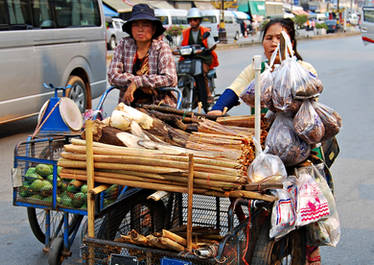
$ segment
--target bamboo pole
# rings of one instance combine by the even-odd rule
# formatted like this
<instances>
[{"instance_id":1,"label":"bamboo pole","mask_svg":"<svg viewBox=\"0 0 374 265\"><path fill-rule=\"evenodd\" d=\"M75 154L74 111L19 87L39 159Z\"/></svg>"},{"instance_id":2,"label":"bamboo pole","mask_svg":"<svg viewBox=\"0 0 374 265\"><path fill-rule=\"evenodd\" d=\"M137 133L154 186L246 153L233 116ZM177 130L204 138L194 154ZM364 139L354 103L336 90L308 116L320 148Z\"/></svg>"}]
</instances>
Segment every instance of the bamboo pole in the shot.
<instances>
[{"instance_id":1,"label":"bamboo pole","mask_svg":"<svg viewBox=\"0 0 374 265\"><path fill-rule=\"evenodd\" d=\"M194 167L193 154L189 154L189 168L188 187L188 200L187 219L187 250L192 253L192 217L193 197L193 192L194 172Z\"/></svg>"},{"instance_id":2,"label":"bamboo pole","mask_svg":"<svg viewBox=\"0 0 374 265\"><path fill-rule=\"evenodd\" d=\"M95 207L94 194L91 192L94 188L94 163L92 146L93 140L93 134L92 130L93 126L93 120L87 120L85 126L86 126L85 130L86 142L86 150L87 162L86 166L87 176L87 187L89 192L87 196L87 202L88 224L88 236L93 239L95 235L94 222L94 218ZM94 264L94 251L93 247L89 247L89 264L92 265Z\"/></svg>"},{"instance_id":3,"label":"bamboo pole","mask_svg":"<svg viewBox=\"0 0 374 265\"><path fill-rule=\"evenodd\" d=\"M123 156L146 157L152 157L161 159L176 160L174 161L188 162L188 159L185 154L181 155L177 155L157 152L157 153L152 152L148 151L144 152L140 148L138 152L129 150L130 151L105 148L97 147L93 147L94 154L103 155L116 155ZM194 160L196 163L203 164L213 165L221 167L234 168L240 166L240 164L231 160L217 157L197 155L195 154ZM85 154L85 147L72 144L69 144L64 146L66 152Z\"/></svg>"},{"instance_id":4,"label":"bamboo pole","mask_svg":"<svg viewBox=\"0 0 374 265\"><path fill-rule=\"evenodd\" d=\"M104 191L109 187L106 185L101 185L99 186L98 186L89 191L91 193L93 193L93 195L96 195L103 191Z\"/></svg>"}]
</instances>

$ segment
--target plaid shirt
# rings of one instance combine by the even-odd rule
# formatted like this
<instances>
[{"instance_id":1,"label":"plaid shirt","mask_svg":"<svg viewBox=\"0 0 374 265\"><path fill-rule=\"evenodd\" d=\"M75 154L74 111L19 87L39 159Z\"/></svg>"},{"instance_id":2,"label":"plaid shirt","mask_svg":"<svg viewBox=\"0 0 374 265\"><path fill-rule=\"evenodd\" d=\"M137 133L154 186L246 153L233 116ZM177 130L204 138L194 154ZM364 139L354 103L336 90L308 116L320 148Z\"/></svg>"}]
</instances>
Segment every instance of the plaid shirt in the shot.
<instances>
[{"instance_id":1,"label":"plaid shirt","mask_svg":"<svg viewBox=\"0 0 374 265\"><path fill-rule=\"evenodd\" d=\"M153 39L149 51L149 74L140 76L133 75L133 65L137 47L134 39L130 37L122 38L115 50L108 72L108 79L111 85L122 87L128 87L133 80L137 88L142 87L154 88L165 87L172 87L177 85L177 78L175 62L172 52L168 44L160 40Z\"/></svg>"}]
</instances>

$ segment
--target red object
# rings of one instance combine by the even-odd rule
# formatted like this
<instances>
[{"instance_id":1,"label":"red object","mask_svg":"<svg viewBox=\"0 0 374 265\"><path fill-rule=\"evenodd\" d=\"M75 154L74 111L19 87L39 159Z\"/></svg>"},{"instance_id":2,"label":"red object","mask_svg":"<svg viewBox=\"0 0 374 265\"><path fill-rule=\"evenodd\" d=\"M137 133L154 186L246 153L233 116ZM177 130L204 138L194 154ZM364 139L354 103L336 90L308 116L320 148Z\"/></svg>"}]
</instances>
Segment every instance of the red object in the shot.
<instances>
[{"instance_id":1,"label":"red object","mask_svg":"<svg viewBox=\"0 0 374 265\"><path fill-rule=\"evenodd\" d=\"M374 40L364 36L362 36L362 40L365 41L372 43L374 43Z\"/></svg>"}]
</instances>

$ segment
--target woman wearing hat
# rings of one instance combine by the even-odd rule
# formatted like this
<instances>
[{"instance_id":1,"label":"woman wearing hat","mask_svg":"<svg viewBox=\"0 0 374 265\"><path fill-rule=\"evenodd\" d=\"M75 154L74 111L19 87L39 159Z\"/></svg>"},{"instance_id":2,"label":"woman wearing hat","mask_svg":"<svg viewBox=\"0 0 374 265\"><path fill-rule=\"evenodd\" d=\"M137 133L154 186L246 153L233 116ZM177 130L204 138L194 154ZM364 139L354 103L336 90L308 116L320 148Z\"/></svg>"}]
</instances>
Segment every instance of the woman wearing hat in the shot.
<instances>
[{"instance_id":1,"label":"woman wearing hat","mask_svg":"<svg viewBox=\"0 0 374 265\"><path fill-rule=\"evenodd\" d=\"M154 14L154 10L145 4L138 4L133 6L131 17L123 26L123 30L128 33L131 37L122 38L116 48L108 72L108 79L110 84L120 88L120 95L119 102L123 102L127 104L157 104L162 103L176 108L176 99L172 92L158 91L157 88L166 87L171 87L177 85L177 77L175 63L173 55L169 45L158 38L165 30L161 22Z\"/></svg>"}]
</instances>

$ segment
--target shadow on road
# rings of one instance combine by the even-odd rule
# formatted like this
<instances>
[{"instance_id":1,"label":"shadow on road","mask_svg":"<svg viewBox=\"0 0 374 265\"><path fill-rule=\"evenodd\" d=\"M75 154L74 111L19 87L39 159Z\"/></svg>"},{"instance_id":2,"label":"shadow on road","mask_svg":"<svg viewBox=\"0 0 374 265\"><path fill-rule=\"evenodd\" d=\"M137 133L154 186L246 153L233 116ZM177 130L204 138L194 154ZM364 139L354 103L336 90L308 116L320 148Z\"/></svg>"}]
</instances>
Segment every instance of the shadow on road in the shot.
<instances>
[{"instance_id":1,"label":"shadow on road","mask_svg":"<svg viewBox=\"0 0 374 265\"><path fill-rule=\"evenodd\" d=\"M37 117L32 117L26 119L12 122L5 124L0 124L0 138L6 137L14 134L25 133L31 133L34 131L37 121Z\"/></svg>"}]
</instances>

